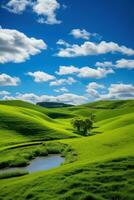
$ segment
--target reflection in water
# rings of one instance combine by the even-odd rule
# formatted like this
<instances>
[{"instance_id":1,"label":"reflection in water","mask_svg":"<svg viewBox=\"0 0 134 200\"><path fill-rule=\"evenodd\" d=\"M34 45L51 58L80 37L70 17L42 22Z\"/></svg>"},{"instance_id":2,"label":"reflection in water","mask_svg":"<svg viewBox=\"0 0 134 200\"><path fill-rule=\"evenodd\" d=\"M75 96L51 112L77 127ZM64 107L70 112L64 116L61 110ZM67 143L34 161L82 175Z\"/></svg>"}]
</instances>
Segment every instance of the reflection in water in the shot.
<instances>
[{"instance_id":1,"label":"reflection in water","mask_svg":"<svg viewBox=\"0 0 134 200\"><path fill-rule=\"evenodd\" d=\"M20 169L28 171L29 173L37 171L46 170L59 166L60 164L64 162L64 158L57 154L58 155L54 154L50 154L52 155L49 155L45 157L38 157L32 160L28 166L24 167L19 167L9 168L1 169L0 172L1 173L12 171L15 171Z\"/></svg>"}]
</instances>

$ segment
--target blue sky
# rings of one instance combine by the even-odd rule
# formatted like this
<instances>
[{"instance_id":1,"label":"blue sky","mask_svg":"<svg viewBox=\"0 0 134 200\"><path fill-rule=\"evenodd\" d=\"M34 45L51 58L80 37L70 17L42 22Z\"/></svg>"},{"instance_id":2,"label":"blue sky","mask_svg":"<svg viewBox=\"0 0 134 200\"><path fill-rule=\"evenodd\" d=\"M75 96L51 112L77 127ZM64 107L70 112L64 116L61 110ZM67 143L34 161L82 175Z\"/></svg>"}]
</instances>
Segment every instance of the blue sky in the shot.
<instances>
[{"instance_id":1,"label":"blue sky","mask_svg":"<svg viewBox=\"0 0 134 200\"><path fill-rule=\"evenodd\" d=\"M2 0L0 3L0 89L0 99L21 99L35 103L38 101L59 101L68 103L79 104L90 101L102 99L130 99L134 97L134 44L133 39L134 31L133 27L134 17L134 0L85 0L81 1L63 0Z\"/></svg>"}]
</instances>

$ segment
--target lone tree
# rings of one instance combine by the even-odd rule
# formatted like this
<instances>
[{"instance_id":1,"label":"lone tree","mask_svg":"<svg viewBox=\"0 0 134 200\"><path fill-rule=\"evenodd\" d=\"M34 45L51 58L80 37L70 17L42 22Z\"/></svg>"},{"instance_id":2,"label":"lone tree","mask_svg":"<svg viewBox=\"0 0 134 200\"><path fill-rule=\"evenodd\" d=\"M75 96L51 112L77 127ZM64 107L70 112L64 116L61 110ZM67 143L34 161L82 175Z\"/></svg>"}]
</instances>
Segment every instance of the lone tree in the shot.
<instances>
[{"instance_id":1,"label":"lone tree","mask_svg":"<svg viewBox=\"0 0 134 200\"><path fill-rule=\"evenodd\" d=\"M82 134L86 136L87 134L88 136L88 131L92 131L91 130L93 127L93 121L91 120L91 116L90 118L81 119L79 118L73 119L72 122L73 127L77 130L77 132Z\"/></svg>"}]
</instances>

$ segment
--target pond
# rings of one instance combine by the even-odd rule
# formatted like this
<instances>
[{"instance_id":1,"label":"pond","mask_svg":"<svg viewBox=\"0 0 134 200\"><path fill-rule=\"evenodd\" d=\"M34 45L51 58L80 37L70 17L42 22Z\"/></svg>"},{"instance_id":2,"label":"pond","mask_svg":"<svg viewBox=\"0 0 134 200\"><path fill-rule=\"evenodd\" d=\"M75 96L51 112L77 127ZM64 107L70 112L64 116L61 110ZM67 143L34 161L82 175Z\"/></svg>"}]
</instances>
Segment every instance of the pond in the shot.
<instances>
[{"instance_id":1,"label":"pond","mask_svg":"<svg viewBox=\"0 0 134 200\"><path fill-rule=\"evenodd\" d=\"M60 164L64 162L64 158L62 157L58 154L51 154L45 157L38 157L32 160L31 160L29 165L25 167L16 167L10 168L0 169L0 173L15 171L19 169L25 170L26 171L30 173L38 171L51 169L56 167L60 165Z\"/></svg>"}]
</instances>

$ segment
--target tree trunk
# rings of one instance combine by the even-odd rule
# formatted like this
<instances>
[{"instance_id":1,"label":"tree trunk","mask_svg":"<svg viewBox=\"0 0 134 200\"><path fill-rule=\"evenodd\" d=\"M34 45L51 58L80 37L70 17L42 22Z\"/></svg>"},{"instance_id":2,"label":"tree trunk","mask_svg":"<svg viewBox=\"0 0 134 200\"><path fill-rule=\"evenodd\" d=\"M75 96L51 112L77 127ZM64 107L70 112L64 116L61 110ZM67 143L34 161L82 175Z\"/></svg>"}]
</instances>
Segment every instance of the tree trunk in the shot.
<instances>
[{"instance_id":1,"label":"tree trunk","mask_svg":"<svg viewBox=\"0 0 134 200\"><path fill-rule=\"evenodd\" d=\"M87 135L87 128L85 126L84 131L84 135Z\"/></svg>"}]
</instances>

